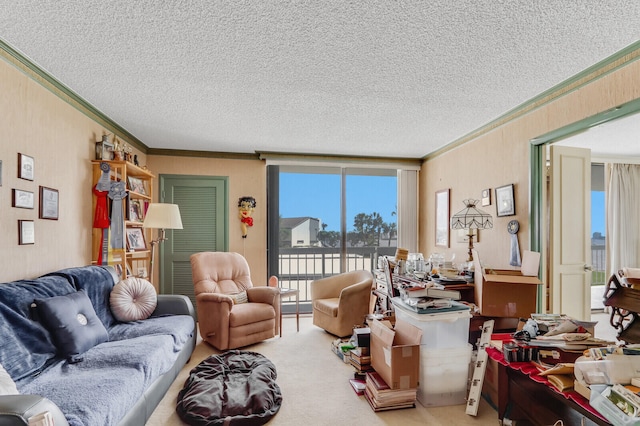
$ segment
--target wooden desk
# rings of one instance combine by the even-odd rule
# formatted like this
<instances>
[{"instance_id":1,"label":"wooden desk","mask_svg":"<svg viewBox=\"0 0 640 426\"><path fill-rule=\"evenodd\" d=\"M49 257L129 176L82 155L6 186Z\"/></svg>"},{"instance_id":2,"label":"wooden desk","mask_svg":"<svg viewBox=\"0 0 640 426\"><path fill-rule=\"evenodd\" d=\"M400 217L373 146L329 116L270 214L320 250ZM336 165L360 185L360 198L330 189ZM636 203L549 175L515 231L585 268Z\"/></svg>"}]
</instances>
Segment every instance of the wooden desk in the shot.
<instances>
[{"instance_id":1,"label":"wooden desk","mask_svg":"<svg viewBox=\"0 0 640 426\"><path fill-rule=\"evenodd\" d=\"M604 426L610 425L610 423L591 412L576 402L557 392L546 384L534 381L528 374L498 362L498 399L497 403L498 417L501 422L505 418L519 422L523 420L525 425L529 424L543 426L552 425L561 418L564 426L591 426L595 425Z\"/></svg>"}]
</instances>

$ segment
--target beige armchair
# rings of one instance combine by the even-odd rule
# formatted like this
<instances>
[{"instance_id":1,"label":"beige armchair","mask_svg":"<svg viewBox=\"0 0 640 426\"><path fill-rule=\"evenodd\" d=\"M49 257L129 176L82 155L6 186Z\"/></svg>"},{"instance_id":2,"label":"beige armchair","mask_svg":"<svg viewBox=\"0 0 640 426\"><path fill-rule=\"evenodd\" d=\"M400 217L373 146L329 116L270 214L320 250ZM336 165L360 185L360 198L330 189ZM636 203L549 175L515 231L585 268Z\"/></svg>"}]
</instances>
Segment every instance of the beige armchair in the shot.
<instances>
[{"instance_id":1,"label":"beige armchair","mask_svg":"<svg viewBox=\"0 0 640 426\"><path fill-rule=\"evenodd\" d=\"M347 336L352 334L354 326L363 324L366 316L370 311L370 303L372 295L373 277L369 271L363 270L357 270L313 281L310 286L313 312L313 324L324 329L328 332L339 337Z\"/></svg>"},{"instance_id":2,"label":"beige armchair","mask_svg":"<svg viewBox=\"0 0 640 426\"><path fill-rule=\"evenodd\" d=\"M196 300L196 308L200 333L203 340L220 350L239 348L274 337L279 333L280 302L278 289L266 286L253 286L248 263L241 254L229 252L202 252L191 255L190 259ZM246 299L243 297L246 291Z\"/></svg>"}]
</instances>

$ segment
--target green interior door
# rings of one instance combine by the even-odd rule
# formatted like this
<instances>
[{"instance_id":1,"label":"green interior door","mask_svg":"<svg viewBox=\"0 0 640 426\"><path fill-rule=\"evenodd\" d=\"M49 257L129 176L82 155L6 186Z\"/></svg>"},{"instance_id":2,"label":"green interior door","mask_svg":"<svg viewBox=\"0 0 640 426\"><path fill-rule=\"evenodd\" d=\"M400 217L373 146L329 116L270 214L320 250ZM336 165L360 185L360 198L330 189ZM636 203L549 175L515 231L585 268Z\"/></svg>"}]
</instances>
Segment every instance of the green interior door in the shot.
<instances>
[{"instance_id":1,"label":"green interior door","mask_svg":"<svg viewBox=\"0 0 640 426\"><path fill-rule=\"evenodd\" d=\"M160 183L160 194L161 202L177 204L180 210L183 226L183 230L166 230L168 240L159 245L161 262L160 267L160 292L164 294L181 294L190 297L195 307L195 301L190 263L190 254L205 251L227 251L228 243L228 214L227 196L228 186L228 177L161 175L159 179Z\"/></svg>"}]
</instances>

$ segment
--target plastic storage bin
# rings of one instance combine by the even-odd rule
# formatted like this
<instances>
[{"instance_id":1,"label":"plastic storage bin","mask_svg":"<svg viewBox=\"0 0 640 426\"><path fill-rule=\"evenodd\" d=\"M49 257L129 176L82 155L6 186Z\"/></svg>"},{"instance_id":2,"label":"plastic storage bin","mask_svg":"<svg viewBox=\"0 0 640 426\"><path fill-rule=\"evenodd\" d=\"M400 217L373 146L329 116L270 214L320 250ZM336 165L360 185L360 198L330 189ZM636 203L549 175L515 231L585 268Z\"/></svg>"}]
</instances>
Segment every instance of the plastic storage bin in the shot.
<instances>
[{"instance_id":1,"label":"plastic storage bin","mask_svg":"<svg viewBox=\"0 0 640 426\"><path fill-rule=\"evenodd\" d=\"M421 329L422 331L421 350L426 349L466 348L469 342L469 331L471 314L469 309L432 314L420 314L413 312L407 310L400 305L394 303L396 318L403 320Z\"/></svg>"},{"instance_id":2,"label":"plastic storage bin","mask_svg":"<svg viewBox=\"0 0 640 426\"><path fill-rule=\"evenodd\" d=\"M468 344L462 348L429 350L421 346L421 358L419 384L417 391L417 400L425 407L455 405L466 404L467 393L470 370L469 366L471 361L472 351L472 345Z\"/></svg>"}]
</instances>

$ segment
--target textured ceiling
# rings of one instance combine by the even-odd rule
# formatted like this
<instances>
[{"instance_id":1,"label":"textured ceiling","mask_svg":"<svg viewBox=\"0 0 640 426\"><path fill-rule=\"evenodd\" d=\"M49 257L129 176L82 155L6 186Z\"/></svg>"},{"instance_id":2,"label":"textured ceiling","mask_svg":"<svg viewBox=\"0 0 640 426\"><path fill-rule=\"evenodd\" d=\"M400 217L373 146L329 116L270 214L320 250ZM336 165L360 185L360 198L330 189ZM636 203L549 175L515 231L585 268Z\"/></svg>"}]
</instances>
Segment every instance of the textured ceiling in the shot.
<instances>
[{"instance_id":1,"label":"textured ceiling","mask_svg":"<svg viewBox=\"0 0 640 426\"><path fill-rule=\"evenodd\" d=\"M4 1L0 18L0 37L150 147L244 153L277 152L419 158L445 146L526 101L640 39L640 1L442 0L221 1L87 0L9 1Z\"/></svg>"}]
</instances>

